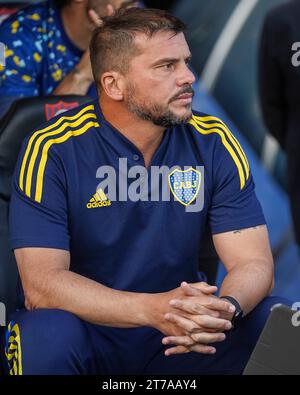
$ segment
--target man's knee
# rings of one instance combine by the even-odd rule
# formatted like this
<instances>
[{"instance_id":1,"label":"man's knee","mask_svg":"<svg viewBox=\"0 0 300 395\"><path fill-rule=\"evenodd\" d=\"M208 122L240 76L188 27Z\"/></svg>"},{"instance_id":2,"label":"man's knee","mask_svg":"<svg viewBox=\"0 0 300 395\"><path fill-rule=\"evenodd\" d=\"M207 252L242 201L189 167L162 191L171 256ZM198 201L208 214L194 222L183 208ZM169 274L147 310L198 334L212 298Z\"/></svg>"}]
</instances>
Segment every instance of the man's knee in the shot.
<instances>
[{"instance_id":1,"label":"man's knee","mask_svg":"<svg viewBox=\"0 0 300 395\"><path fill-rule=\"evenodd\" d=\"M272 307L277 304L291 305L290 301L286 299L278 297L267 297L252 310L247 316L243 318L239 325L233 331L228 334L227 342L224 342L224 350L226 353L225 362L226 360L226 366L230 366L231 370L231 374L241 374L245 367L263 330L271 311Z\"/></svg>"},{"instance_id":2,"label":"man's knee","mask_svg":"<svg viewBox=\"0 0 300 395\"><path fill-rule=\"evenodd\" d=\"M260 335L263 330L271 311L272 307L277 304L282 304L286 305L291 306L292 302L287 299L281 297L271 296L266 298L257 305L254 310L250 313L242 320L241 325L246 332L247 332L247 336L249 344L255 345Z\"/></svg>"},{"instance_id":3,"label":"man's knee","mask_svg":"<svg viewBox=\"0 0 300 395\"><path fill-rule=\"evenodd\" d=\"M260 326L265 324L270 314L272 307L278 304L282 304L290 306L292 303L291 301L285 298L275 296L271 296L262 300L256 307L249 315L249 317L253 316L258 325Z\"/></svg>"},{"instance_id":4,"label":"man's knee","mask_svg":"<svg viewBox=\"0 0 300 395\"><path fill-rule=\"evenodd\" d=\"M42 309L29 312L24 310L14 313L9 324L6 336L6 355L11 374L63 374L80 373L81 366L80 362L81 354L81 350L88 350L88 337L85 325L80 319L70 313L60 310L51 310Z\"/></svg>"}]
</instances>

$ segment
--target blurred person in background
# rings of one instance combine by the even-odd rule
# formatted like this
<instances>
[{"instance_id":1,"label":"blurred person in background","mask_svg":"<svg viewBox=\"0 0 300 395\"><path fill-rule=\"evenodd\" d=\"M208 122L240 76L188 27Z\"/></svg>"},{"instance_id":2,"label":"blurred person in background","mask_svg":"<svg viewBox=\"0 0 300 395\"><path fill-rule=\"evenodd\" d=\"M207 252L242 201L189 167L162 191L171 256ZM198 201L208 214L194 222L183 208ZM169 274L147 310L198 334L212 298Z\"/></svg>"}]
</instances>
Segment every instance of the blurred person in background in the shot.
<instances>
[{"instance_id":1,"label":"blurred person in background","mask_svg":"<svg viewBox=\"0 0 300 395\"><path fill-rule=\"evenodd\" d=\"M0 66L0 115L1 117L15 99L22 97L75 94L82 95L90 95L93 99L97 97L91 70L88 47L91 35L96 26L100 23L100 17L112 14L119 7L137 3L133 1L119 0L51 0L29 6L21 10L4 21L0 28L0 41L6 45L5 58L5 66Z\"/></svg>"},{"instance_id":2,"label":"blurred person in background","mask_svg":"<svg viewBox=\"0 0 300 395\"><path fill-rule=\"evenodd\" d=\"M276 139L282 148L286 151L288 164L287 179L296 239L298 246L300 245L300 155L300 54L300 23L300 0L293 0L276 7L269 12L265 19L261 37L259 60L259 87L262 111L265 123L269 131Z\"/></svg>"}]
</instances>

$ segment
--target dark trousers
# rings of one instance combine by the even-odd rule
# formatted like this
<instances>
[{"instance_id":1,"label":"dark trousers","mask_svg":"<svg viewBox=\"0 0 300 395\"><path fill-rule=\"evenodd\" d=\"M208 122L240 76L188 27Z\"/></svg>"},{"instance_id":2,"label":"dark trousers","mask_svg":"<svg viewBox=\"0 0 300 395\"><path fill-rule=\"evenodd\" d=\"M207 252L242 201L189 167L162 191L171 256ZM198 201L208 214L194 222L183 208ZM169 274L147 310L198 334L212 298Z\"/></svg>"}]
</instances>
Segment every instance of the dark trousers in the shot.
<instances>
[{"instance_id":1,"label":"dark trousers","mask_svg":"<svg viewBox=\"0 0 300 395\"><path fill-rule=\"evenodd\" d=\"M31 312L24 310L19 311L13 314L6 335L6 356L11 374L57 375L118 374L165 374L184 375L219 374L241 374L253 350L266 321L272 306L277 303L290 304L286 299L271 297L266 299L244 318L236 329L228 333L225 342L214 345L218 352L214 355L205 355L194 353L168 357L163 356L165 347L161 342L163 335L154 329L148 328L124 329L109 328L90 324L83 321L71 314L60 310L36 310Z\"/></svg>"}]
</instances>

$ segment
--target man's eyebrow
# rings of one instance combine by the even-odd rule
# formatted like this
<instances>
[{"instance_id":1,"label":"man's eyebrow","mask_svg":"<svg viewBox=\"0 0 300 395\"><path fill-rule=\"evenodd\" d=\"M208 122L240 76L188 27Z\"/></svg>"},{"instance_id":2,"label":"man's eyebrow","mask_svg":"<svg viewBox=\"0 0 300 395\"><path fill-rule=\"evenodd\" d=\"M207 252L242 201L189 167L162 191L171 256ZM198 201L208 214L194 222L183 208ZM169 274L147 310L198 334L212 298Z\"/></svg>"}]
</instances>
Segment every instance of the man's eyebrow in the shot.
<instances>
[{"instance_id":1,"label":"man's eyebrow","mask_svg":"<svg viewBox=\"0 0 300 395\"><path fill-rule=\"evenodd\" d=\"M180 58L163 58L156 61L151 65L153 66L157 66L162 64L171 63L176 63L180 61ZM192 55L188 55L190 56L186 56L185 59L189 61L192 59Z\"/></svg>"}]
</instances>

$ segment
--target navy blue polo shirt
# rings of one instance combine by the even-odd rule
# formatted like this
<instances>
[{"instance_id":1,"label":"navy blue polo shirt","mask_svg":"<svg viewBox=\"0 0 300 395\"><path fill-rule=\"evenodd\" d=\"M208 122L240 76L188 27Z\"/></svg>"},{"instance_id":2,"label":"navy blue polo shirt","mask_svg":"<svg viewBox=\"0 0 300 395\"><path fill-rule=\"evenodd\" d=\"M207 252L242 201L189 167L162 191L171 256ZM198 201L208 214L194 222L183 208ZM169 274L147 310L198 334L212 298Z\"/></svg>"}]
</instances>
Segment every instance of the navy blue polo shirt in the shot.
<instances>
[{"instance_id":1,"label":"navy blue polo shirt","mask_svg":"<svg viewBox=\"0 0 300 395\"><path fill-rule=\"evenodd\" d=\"M137 200L127 200L119 196L120 180L119 164L121 159L126 162L129 172L138 165L145 166L142 154L129 140L104 119L97 102L92 102L56 117L35 131L25 140L15 170L10 211L11 248L38 247L61 249L71 252L71 270L114 289L136 292L162 292L178 287L181 281L196 282L198 278L199 250L204 229L208 221L213 234L221 233L266 224L255 190L247 159L239 143L220 119L196 112L188 123L167 129L151 163L143 178L151 186L151 166L170 168L169 173L160 177L160 187L165 180L170 189L170 201L160 198L150 201L145 198ZM114 170L116 183L114 190L98 187L105 179L103 166ZM201 211L188 212L186 208L195 205L197 194L203 194L203 207ZM128 179L128 188L134 188L135 178ZM202 173L196 169L204 169Z\"/></svg>"}]
</instances>

